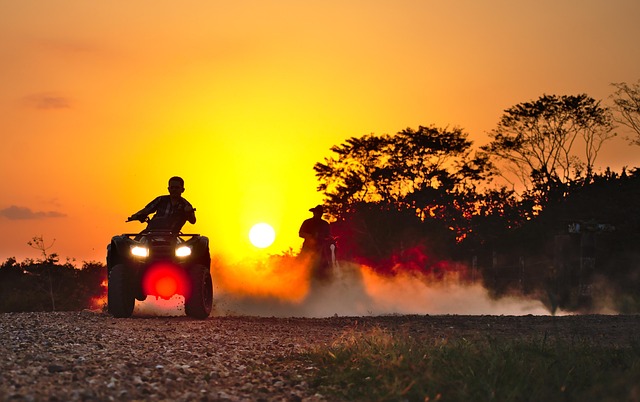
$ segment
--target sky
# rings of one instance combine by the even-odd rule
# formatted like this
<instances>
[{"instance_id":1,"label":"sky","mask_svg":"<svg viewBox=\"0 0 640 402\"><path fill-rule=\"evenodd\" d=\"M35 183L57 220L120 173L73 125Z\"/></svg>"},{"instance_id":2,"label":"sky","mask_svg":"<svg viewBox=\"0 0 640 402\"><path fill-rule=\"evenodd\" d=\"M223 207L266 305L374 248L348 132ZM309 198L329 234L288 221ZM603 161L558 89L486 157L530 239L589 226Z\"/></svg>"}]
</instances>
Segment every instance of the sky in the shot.
<instances>
[{"instance_id":1,"label":"sky","mask_svg":"<svg viewBox=\"0 0 640 402\"><path fill-rule=\"evenodd\" d=\"M422 126L462 127L476 146L483 145L505 109L547 94L572 95L584 93L609 105L613 82L635 83L640 77L639 27L640 3L636 0L447 1L409 0L296 0L172 1L0 0L0 260L38 258L40 253L26 244L33 236L42 236L49 251L77 261L104 261L111 235L142 230L141 223L124 223L127 217L167 190L167 179L177 174L185 179L185 196L197 209L198 222L182 230L209 236L213 254L236 260L300 249L298 230L302 220L312 216L308 209L323 201L312 166L331 155L330 148L354 136L391 133ZM602 150L595 166L640 166L638 149L627 144L622 128L619 136ZM248 242L250 226L263 221L275 227L276 241L269 248L257 249Z\"/></svg>"}]
</instances>

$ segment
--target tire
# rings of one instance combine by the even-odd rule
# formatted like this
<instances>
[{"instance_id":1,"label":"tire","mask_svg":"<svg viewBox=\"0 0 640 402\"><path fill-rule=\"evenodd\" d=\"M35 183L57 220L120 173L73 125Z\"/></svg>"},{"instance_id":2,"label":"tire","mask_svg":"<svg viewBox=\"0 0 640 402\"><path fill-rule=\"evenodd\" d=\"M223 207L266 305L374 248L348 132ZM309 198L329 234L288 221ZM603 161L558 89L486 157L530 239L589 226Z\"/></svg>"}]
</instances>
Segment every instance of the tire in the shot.
<instances>
[{"instance_id":1,"label":"tire","mask_svg":"<svg viewBox=\"0 0 640 402\"><path fill-rule=\"evenodd\" d=\"M187 316L198 319L206 319L211 313L213 302L213 288L211 275L208 268L199 264L190 268L189 273L189 279L191 287L190 293L185 299L185 312Z\"/></svg>"},{"instance_id":2,"label":"tire","mask_svg":"<svg viewBox=\"0 0 640 402\"><path fill-rule=\"evenodd\" d=\"M127 275L127 270L125 265L121 264L117 264L110 270L108 281L108 310L115 318L127 318L131 316L134 308L135 300Z\"/></svg>"}]
</instances>

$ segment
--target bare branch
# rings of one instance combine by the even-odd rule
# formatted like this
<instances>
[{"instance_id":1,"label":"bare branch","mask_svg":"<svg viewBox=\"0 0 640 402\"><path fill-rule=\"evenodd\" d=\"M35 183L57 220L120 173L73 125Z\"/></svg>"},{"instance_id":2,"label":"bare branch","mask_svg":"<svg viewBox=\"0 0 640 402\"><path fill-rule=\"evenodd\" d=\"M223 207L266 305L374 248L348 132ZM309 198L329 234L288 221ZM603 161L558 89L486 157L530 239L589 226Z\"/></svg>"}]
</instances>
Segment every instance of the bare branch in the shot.
<instances>
[{"instance_id":1,"label":"bare branch","mask_svg":"<svg viewBox=\"0 0 640 402\"><path fill-rule=\"evenodd\" d=\"M626 83L611 83L617 90L612 96L614 104L614 110L619 114L614 116L615 121L629 128L635 132L635 138L628 139L635 145L640 145L640 79L637 83L630 85Z\"/></svg>"}]
</instances>

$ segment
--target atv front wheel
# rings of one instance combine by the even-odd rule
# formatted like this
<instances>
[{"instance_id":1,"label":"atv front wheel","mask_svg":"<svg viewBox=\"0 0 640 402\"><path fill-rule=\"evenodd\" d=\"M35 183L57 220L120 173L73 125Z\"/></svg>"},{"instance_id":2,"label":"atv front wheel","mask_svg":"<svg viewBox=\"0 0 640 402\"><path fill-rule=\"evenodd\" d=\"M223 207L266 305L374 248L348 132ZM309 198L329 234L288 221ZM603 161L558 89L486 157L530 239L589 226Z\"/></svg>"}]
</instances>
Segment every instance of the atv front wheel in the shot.
<instances>
[{"instance_id":1,"label":"atv front wheel","mask_svg":"<svg viewBox=\"0 0 640 402\"><path fill-rule=\"evenodd\" d=\"M189 278L191 290L189 295L185 299L185 312L187 316L198 319L206 319L211 313L213 301L213 288L211 275L208 268L202 265L194 265L189 271Z\"/></svg>"},{"instance_id":2,"label":"atv front wheel","mask_svg":"<svg viewBox=\"0 0 640 402\"><path fill-rule=\"evenodd\" d=\"M114 317L121 318L126 318L131 316L134 308L135 300L127 275L126 265L121 264L117 264L110 271L108 279L108 310Z\"/></svg>"}]
</instances>

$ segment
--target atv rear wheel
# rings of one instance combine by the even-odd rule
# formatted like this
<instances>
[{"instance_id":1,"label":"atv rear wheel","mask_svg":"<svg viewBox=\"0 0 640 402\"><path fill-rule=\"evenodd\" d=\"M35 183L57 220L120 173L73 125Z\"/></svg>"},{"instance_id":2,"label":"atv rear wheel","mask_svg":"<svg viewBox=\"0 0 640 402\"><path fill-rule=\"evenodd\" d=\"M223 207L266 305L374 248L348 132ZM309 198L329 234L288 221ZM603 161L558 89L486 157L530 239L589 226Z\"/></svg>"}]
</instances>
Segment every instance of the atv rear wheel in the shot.
<instances>
[{"instance_id":1,"label":"atv rear wheel","mask_svg":"<svg viewBox=\"0 0 640 402\"><path fill-rule=\"evenodd\" d=\"M198 264L190 268L189 273L189 278L191 290L189 295L185 299L185 312L187 316L198 319L206 319L211 313L213 301L213 288L211 275L207 267Z\"/></svg>"},{"instance_id":2,"label":"atv rear wheel","mask_svg":"<svg viewBox=\"0 0 640 402\"><path fill-rule=\"evenodd\" d=\"M110 271L108 279L108 310L114 317L121 318L126 318L131 316L134 308L135 300L127 274L126 266L122 264L117 264Z\"/></svg>"}]
</instances>

